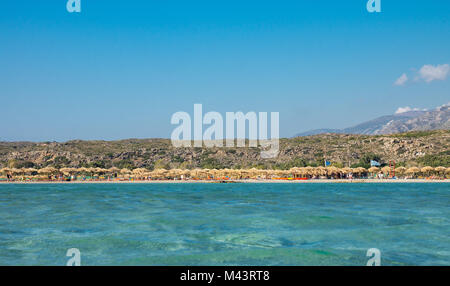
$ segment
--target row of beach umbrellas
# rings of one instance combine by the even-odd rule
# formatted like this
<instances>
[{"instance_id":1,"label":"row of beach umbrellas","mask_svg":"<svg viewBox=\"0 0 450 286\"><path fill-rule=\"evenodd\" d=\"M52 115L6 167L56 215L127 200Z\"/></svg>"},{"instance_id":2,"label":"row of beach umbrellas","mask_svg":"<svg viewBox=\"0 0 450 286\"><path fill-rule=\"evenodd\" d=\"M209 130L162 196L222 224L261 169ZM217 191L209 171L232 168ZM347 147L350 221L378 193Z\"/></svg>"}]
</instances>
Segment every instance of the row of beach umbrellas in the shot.
<instances>
[{"instance_id":1,"label":"row of beach umbrellas","mask_svg":"<svg viewBox=\"0 0 450 286\"><path fill-rule=\"evenodd\" d=\"M59 169L52 167L47 167L39 169L31 168L6 168L0 169L0 174L6 174L21 175L25 176L30 175L63 175L67 176L82 175L88 175L92 176L97 175L111 176L116 174L122 177L127 177L144 178L148 177L157 178L175 178L183 176L185 178L218 178L227 177L240 179L245 178L294 177L319 177L323 176L334 177L342 177L351 174L358 176L365 174L379 174L392 175L393 169L387 166L382 168L374 167L367 169L362 167L352 168L347 167L341 168L331 166L329 167L295 167L288 170L267 170L254 168L248 169L168 169L160 169L150 170L143 168L137 168L132 170L125 168L121 169L114 167L108 169L102 168L63 168ZM427 166L422 168L414 167L407 168L403 167L395 168L395 175L408 175L415 176L420 174L426 176L430 176L434 175L443 176L450 174L450 167L434 167Z\"/></svg>"}]
</instances>

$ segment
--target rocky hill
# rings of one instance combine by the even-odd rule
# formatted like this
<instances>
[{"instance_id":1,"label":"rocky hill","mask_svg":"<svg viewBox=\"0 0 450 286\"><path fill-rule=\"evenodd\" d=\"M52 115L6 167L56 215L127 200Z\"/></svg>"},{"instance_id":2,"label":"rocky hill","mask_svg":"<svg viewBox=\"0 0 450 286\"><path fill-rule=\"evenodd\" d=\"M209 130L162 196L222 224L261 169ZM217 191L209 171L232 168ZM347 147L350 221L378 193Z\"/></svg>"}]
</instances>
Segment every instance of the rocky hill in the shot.
<instances>
[{"instance_id":1,"label":"rocky hill","mask_svg":"<svg viewBox=\"0 0 450 286\"><path fill-rule=\"evenodd\" d=\"M340 129L317 129L297 134L296 136L307 136L325 133L356 134L376 135L389 134L412 131L419 131L445 129L450 129L450 105L446 104L430 111L412 111L391 115L383 116L348 128Z\"/></svg>"},{"instance_id":2,"label":"rocky hill","mask_svg":"<svg viewBox=\"0 0 450 286\"><path fill-rule=\"evenodd\" d=\"M174 148L168 139L132 139L117 141L71 141L62 143L52 142L35 143L31 142L0 142L0 167L35 167L39 168L47 166L62 167L97 167L108 168L114 166L121 168L131 168L142 167L150 169L157 168L231 168L248 167L284 169L296 166L312 166L323 165L324 159L331 161L334 166L367 166L371 158L386 163L393 159L400 165L413 165L450 166L450 131L444 130L410 132L391 135L369 135L325 134L285 139L281 139L279 157L272 159L261 159L259 148Z\"/></svg>"}]
</instances>

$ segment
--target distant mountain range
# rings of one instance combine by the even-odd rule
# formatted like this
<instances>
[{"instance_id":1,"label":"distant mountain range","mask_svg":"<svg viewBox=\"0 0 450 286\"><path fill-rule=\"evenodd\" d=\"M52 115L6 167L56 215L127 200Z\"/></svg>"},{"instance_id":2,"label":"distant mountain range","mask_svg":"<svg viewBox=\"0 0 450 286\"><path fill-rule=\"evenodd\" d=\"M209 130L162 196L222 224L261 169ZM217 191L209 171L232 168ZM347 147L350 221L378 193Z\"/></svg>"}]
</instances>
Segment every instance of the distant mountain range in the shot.
<instances>
[{"instance_id":1,"label":"distant mountain range","mask_svg":"<svg viewBox=\"0 0 450 286\"><path fill-rule=\"evenodd\" d=\"M421 131L443 129L447 130L450 129L450 104L446 104L435 109L426 111L410 111L391 115L383 116L377 118L354 126L342 129L317 129L299 133L293 137L303 136L307 136L326 133L349 134L380 135L391 134L412 131Z\"/></svg>"}]
</instances>

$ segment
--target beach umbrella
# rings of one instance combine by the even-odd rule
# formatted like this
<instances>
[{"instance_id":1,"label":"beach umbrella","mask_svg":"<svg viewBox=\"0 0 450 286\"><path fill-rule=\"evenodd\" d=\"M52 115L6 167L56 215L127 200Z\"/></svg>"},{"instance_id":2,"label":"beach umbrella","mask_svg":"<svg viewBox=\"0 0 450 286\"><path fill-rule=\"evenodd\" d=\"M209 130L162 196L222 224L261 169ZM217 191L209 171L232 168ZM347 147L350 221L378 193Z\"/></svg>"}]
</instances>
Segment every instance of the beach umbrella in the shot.
<instances>
[{"instance_id":1,"label":"beach umbrella","mask_svg":"<svg viewBox=\"0 0 450 286\"><path fill-rule=\"evenodd\" d=\"M284 175L284 171L282 170L274 170L274 174L278 177L283 177Z\"/></svg>"},{"instance_id":2,"label":"beach umbrella","mask_svg":"<svg viewBox=\"0 0 450 286\"><path fill-rule=\"evenodd\" d=\"M389 175L391 171L391 168L388 166L384 166L386 167L381 168L381 171L384 173L382 174Z\"/></svg>"},{"instance_id":3,"label":"beach umbrella","mask_svg":"<svg viewBox=\"0 0 450 286\"><path fill-rule=\"evenodd\" d=\"M236 174L238 177L238 179L244 179L248 177L250 173L248 169L239 169L241 170L237 170Z\"/></svg>"},{"instance_id":4,"label":"beach umbrella","mask_svg":"<svg viewBox=\"0 0 450 286\"><path fill-rule=\"evenodd\" d=\"M34 168L27 168L25 171L31 175L32 173L36 173L38 170Z\"/></svg>"},{"instance_id":5,"label":"beach umbrella","mask_svg":"<svg viewBox=\"0 0 450 286\"><path fill-rule=\"evenodd\" d=\"M249 179L251 174L250 169L249 169L243 168L245 169L241 169L239 175L240 173L240 178L243 179Z\"/></svg>"},{"instance_id":6,"label":"beach umbrella","mask_svg":"<svg viewBox=\"0 0 450 286\"><path fill-rule=\"evenodd\" d=\"M266 179L271 179L272 178L273 170L269 169L265 170L266 172L265 177L266 175Z\"/></svg>"},{"instance_id":7,"label":"beach umbrella","mask_svg":"<svg viewBox=\"0 0 450 286\"><path fill-rule=\"evenodd\" d=\"M416 167L410 167L412 168L408 168L406 171L407 174L411 174L413 177L418 173L420 172L420 169Z\"/></svg>"},{"instance_id":8,"label":"beach umbrella","mask_svg":"<svg viewBox=\"0 0 450 286\"><path fill-rule=\"evenodd\" d=\"M450 174L450 167L447 167L445 171L446 176L448 174Z\"/></svg>"},{"instance_id":9,"label":"beach umbrella","mask_svg":"<svg viewBox=\"0 0 450 286\"><path fill-rule=\"evenodd\" d=\"M127 174L131 174L132 173L131 170L127 169L128 168L124 168L120 170L120 173L126 175Z\"/></svg>"},{"instance_id":10,"label":"beach umbrella","mask_svg":"<svg viewBox=\"0 0 450 286\"><path fill-rule=\"evenodd\" d=\"M224 169L218 169L215 174L216 179L221 178L225 176L224 173Z\"/></svg>"},{"instance_id":11,"label":"beach umbrella","mask_svg":"<svg viewBox=\"0 0 450 286\"><path fill-rule=\"evenodd\" d=\"M168 169L168 173L167 175L172 178L180 178L183 173L183 170L179 169L170 169L169 171Z\"/></svg>"},{"instance_id":12,"label":"beach umbrella","mask_svg":"<svg viewBox=\"0 0 450 286\"><path fill-rule=\"evenodd\" d=\"M176 175L179 179L183 178L183 180L188 172L187 171L187 170L182 169L178 169L177 167L176 171Z\"/></svg>"},{"instance_id":13,"label":"beach umbrella","mask_svg":"<svg viewBox=\"0 0 450 286\"><path fill-rule=\"evenodd\" d=\"M73 171L76 169L70 168L61 168L59 171L65 175L70 175L75 172Z\"/></svg>"},{"instance_id":14,"label":"beach umbrella","mask_svg":"<svg viewBox=\"0 0 450 286\"><path fill-rule=\"evenodd\" d=\"M201 172L201 177L205 179L209 178L208 177L208 176L210 169L204 168L206 169L202 169Z\"/></svg>"},{"instance_id":15,"label":"beach umbrella","mask_svg":"<svg viewBox=\"0 0 450 286\"><path fill-rule=\"evenodd\" d=\"M87 169L88 173L92 176L96 173L96 168L92 167L88 168Z\"/></svg>"},{"instance_id":16,"label":"beach umbrella","mask_svg":"<svg viewBox=\"0 0 450 286\"><path fill-rule=\"evenodd\" d=\"M191 170L190 175L191 173L191 177L198 179L200 178L202 171L202 170L198 168L194 168L196 169Z\"/></svg>"},{"instance_id":17,"label":"beach umbrella","mask_svg":"<svg viewBox=\"0 0 450 286\"><path fill-rule=\"evenodd\" d=\"M226 169L226 175L231 178L235 179L240 177L241 175L241 170L239 169Z\"/></svg>"},{"instance_id":18,"label":"beach umbrella","mask_svg":"<svg viewBox=\"0 0 450 286\"><path fill-rule=\"evenodd\" d=\"M446 168L442 166L439 166L435 168L435 170L439 176L444 176L446 169Z\"/></svg>"},{"instance_id":19,"label":"beach umbrella","mask_svg":"<svg viewBox=\"0 0 450 286\"><path fill-rule=\"evenodd\" d=\"M213 174L212 169L203 169L204 175L205 177L209 179L214 177Z\"/></svg>"},{"instance_id":20,"label":"beach umbrella","mask_svg":"<svg viewBox=\"0 0 450 286\"><path fill-rule=\"evenodd\" d=\"M230 169L230 177L233 179L241 179L245 176L247 176L248 172L246 169Z\"/></svg>"},{"instance_id":21,"label":"beach umbrella","mask_svg":"<svg viewBox=\"0 0 450 286\"><path fill-rule=\"evenodd\" d=\"M361 167L356 168L359 169L360 173L367 173L368 171L366 168L362 167Z\"/></svg>"},{"instance_id":22,"label":"beach umbrella","mask_svg":"<svg viewBox=\"0 0 450 286\"><path fill-rule=\"evenodd\" d=\"M168 173L166 174L168 178L176 178L178 174L176 169L170 169L166 172Z\"/></svg>"},{"instance_id":23,"label":"beach umbrella","mask_svg":"<svg viewBox=\"0 0 450 286\"><path fill-rule=\"evenodd\" d=\"M214 179L216 179L219 173L220 173L219 170L214 168L214 169L209 170L209 176L213 178Z\"/></svg>"},{"instance_id":24,"label":"beach umbrella","mask_svg":"<svg viewBox=\"0 0 450 286\"><path fill-rule=\"evenodd\" d=\"M227 177L231 178L232 175L233 177L233 175L235 171L235 170L227 168L223 169L221 171L221 177Z\"/></svg>"},{"instance_id":25,"label":"beach umbrella","mask_svg":"<svg viewBox=\"0 0 450 286\"><path fill-rule=\"evenodd\" d=\"M429 166L425 166L427 167L424 167L420 170L422 174L427 175L425 176L429 176L434 172L434 168Z\"/></svg>"},{"instance_id":26,"label":"beach umbrella","mask_svg":"<svg viewBox=\"0 0 450 286\"><path fill-rule=\"evenodd\" d=\"M76 170L77 173L82 174L87 174L89 171L87 168L83 167L79 168Z\"/></svg>"},{"instance_id":27,"label":"beach umbrella","mask_svg":"<svg viewBox=\"0 0 450 286\"><path fill-rule=\"evenodd\" d=\"M22 170L17 168L12 168L11 171L11 173L16 174L21 174L22 172Z\"/></svg>"},{"instance_id":28,"label":"beach umbrella","mask_svg":"<svg viewBox=\"0 0 450 286\"><path fill-rule=\"evenodd\" d=\"M227 169L226 172L227 176L235 178L237 178L241 176L241 170L239 169Z\"/></svg>"},{"instance_id":29,"label":"beach umbrella","mask_svg":"<svg viewBox=\"0 0 450 286\"><path fill-rule=\"evenodd\" d=\"M132 169L132 173L135 177L140 178L144 178L146 173L148 173L148 170L144 168L137 168L133 170Z\"/></svg>"},{"instance_id":30,"label":"beach umbrella","mask_svg":"<svg viewBox=\"0 0 450 286\"><path fill-rule=\"evenodd\" d=\"M360 167L355 167L357 168L351 168L352 172L352 173L357 174L359 174L364 173L365 169Z\"/></svg>"},{"instance_id":31,"label":"beach umbrella","mask_svg":"<svg viewBox=\"0 0 450 286\"><path fill-rule=\"evenodd\" d=\"M163 168L159 168L159 169L154 170L154 174L155 173L157 177L165 179L168 171L167 170Z\"/></svg>"},{"instance_id":32,"label":"beach umbrella","mask_svg":"<svg viewBox=\"0 0 450 286\"><path fill-rule=\"evenodd\" d=\"M300 174L300 168L298 167L293 167L289 169L289 171L293 176L294 178L299 176Z\"/></svg>"},{"instance_id":33,"label":"beach umbrella","mask_svg":"<svg viewBox=\"0 0 450 286\"><path fill-rule=\"evenodd\" d=\"M377 167L372 167L368 169L369 172L373 174L376 173L380 172L379 171L379 168Z\"/></svg>"},{"instance_id":34,"label":"beach umbrella","mask_svg":"<svg viewBox=\"0 0 450 286\"><path fill-rule=\"evenodd\" d=\"M317 176L326 176L327 174L327 169L325 167L321 166L314 168L314 174Z\"/></svg>"},{"instance_id":35,"label":"beach umbrella","mask_svg":"<svg viewBox=\"0 0 450 286\"><path fill-rule=\"evenodd\" d=\"M39 174L53 175L58 173L59 171L59 170L53 167L47 167L43 168L39 170L38 171Z\"/></svg>"},{"instance_id":36,"label":"beach umbrella","mask_svg":"<svg viewBox=\"0 0 450 286\"><path fill-rule=\"evenodd\" d=\"M95 167L94 173L101 175L101 174L105 174L109 171L107 169L98 167L96 169Z\"/></svg>"},{"instance_id":37,"label":"beach umbrella","mask_svg":"<svg viewBox=\"0 0 450 286\"><path fill-rule=\"evenodd\" d=\"M299 170L301 176L303 177L307 177L308 173L308 171L307 167L300 167Z\"/></svg>"},{"instance_id":38,"label":"beach umbrella","mask_svg":"<svg viewBox=\"0 0 450 286\"><path fill-rule=\"evenodd\" d=\"M153 171L149 171L148 176L152 178L152 179L157 177L156 170L151 170Z\"/></svg>"},{"instance_id":39,"label":"beach umbrella","mask_svg":"<svg viewBox=\"0 0 450 286\"><path fill-rule=\"evenodd\" d=\"M307 176L313 176L314 174L314 168L310 166L306 166L308 167L305 167L305 171Z\"/></svg>"},{"instance_id":40,"label":"beach umbrella","mask_svg":"<svg viewBox=\"0 0 450 286\"><path fill-rule=\"evenodd\" d=\"M248 170L250 178L252 179L256 179L258 176L260 172L260 170L257 170L259 169L252 167L254 168L252 168Z\"/></svg>"},{"instance_id":41,"label":"beach umbrella","mask_svg":"<svg viewBox=\"0 0 450 286\"><path fill-rule=\"evenodd\" d=\"M360 177L364 176L362 175L368 173L368 170L366 168L362 167L357 167L356 169L358 174L359 174Z\"/></svg>"},{"instance_id":42,"label":"beach umbrella","mask_svg":"<svg viewBox=\"0 0 450 286\"><path fill-rule=\"evenodd\" d=\"M135 174L141 175L147 172L148 170L144 168L137 168L133 170L132 173Z\"/></svg>"},{"instance_id":43,"label":"beach umbrella","mask_svg":"<svg viewBox=\"0 0 450 286\"><path fill-rule=\"evenodd\" d=\"M355 175L361 176L359 175L362 173L360 169L358 168L360 167L355 167L357 168L351 168L351 172Z\"/></svg>"},{"instance_id":44,"label":"beach umbrella","mask_svg":"<svg viewBox=\"0 0 450 286\"><path fill-rule=\"evenodd\" d=\"M250 169L246 168L239 168L237 169L230 169L231 176L232 175L233 175L237 177L246 177L248 178L250 174Z\"/></svg>"},{"instance_id":45,"label":"beach umbrella","mask_svg":"<svg viewBox=\"0 0 450 286\"><path fill-rule=\"evenodd\" d=\"M153 178L157 178L159 179L164 178L164 176L165 172L161 169L156 169L150 172L150 176Z\"/></svg>"},{"instance_id":46,"label":"beach umbrella","mask_svg":"<svg viewBox=\"0 0 450 286\"><path fill-rule=\"evenodd\" d=\"M5 174L6 176L6 174L11 172L11 169L9 168L2 168L0 171L0 173Z\"/></svg>"},{"instance_id":47,"label":"beach umbrella","mask_svg":"<svg viewBox=\"0 0 450 286\"><path fill-rule=\"evenodd\" d=\"M405 174L407 169L404 167L403 166L395 168L395 172L398 174L402 175Z\"/></svg>"},{"instance_id":48,"label":"beach umbrella","mask_svg":"<svg viewBox=\"0 0 450 286\"><path fill-rule=\"evenodd\" d=\"M262 178L267 179L268 170L267 170L262 169L258 170L258 176Z\"/></svg>"},{"instance_id":49,"label":"beach umbrella","mask_svg":"<svg viewBox=\"0 0 450 286\"><path fill-rule=\"evenodd\" d=\"M107 170L106 174L107 173L111 176L117 177L117 173L118 174L120 173L120 169L116 167L112 167L108 169Z\"/></svg>"},{"instance_id":50,"label":"beach umbrella","mask_svg":"<svg viewBox=\"0 0 450 286\"><path fill-rule=\"evenodd\" d=\"M284 176L284 171L282 170L277 170L279 169L275 170L274 171L274 175L279 178L285 177Z\"/></svg>"},{"instance_id":51,"label":"beach umbrella","mask_svg":"<svg viewBox=\"0 0 450 286\"><path fill-rule=\"evenodd\" d=\"M120 169L116 167L112 167L107 170L110 174L112 174L119 173L120 171Z\"/></svg>"},{"instance_id":52,"label":"beach umbrella","mask_svg":"<svg viewBox=\"0 0 450 286\"><path fill-rule=\"evenodd\" d=\"M345 167L340 170L345 174L350 175L348 174L352 173L352 169L349 167Z\"/></svg>"},{"instance_id":53,"label":"beach umbrella","mask_svg":"<svg viewBox=\"0 0 450 286\"><path fill-rule=\"evenodd\" d=\"M328 176L335 176L339 174L339 169L337 167L333 166L328 166L330 167L326 167L326 171Z\"/></svg>"},{"instance_id":54,"label":"beach umbrella","mask_svg":"<svg viewBox=\"0 0 450 286\"><path fill-rule=\"evenodd\" d=\"M183 169L182 171L181 169L180 175L184 176L183 177L183 179L185 179L190 176L190 170L188 169Z\"/></svg>"}]
</instances>

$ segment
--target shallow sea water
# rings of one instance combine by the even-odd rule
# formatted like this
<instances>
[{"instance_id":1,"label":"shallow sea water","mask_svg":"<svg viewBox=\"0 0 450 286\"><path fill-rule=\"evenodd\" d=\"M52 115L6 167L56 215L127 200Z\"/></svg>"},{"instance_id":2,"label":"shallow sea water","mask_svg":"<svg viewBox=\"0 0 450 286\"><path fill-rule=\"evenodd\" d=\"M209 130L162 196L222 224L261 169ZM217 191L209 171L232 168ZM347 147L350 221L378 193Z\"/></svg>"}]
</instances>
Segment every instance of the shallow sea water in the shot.
<instances>
[{"instance_id":1,"label":"shallow sea water","mask_svg":"<svg viewBox=\"0 0 450 286\"><path fill-rule=\"evenodd\" d=\"M446 183L393 183L387 184L281 183L191 184L0 184L0 265L65 265L68 259L65 254L69 248L78 248L81 252L81 265L365 265L368 259L365 254L369 248L378 248L381 252L381 265L450 265L450 185Z\"/></svg>"}]
</instances>

